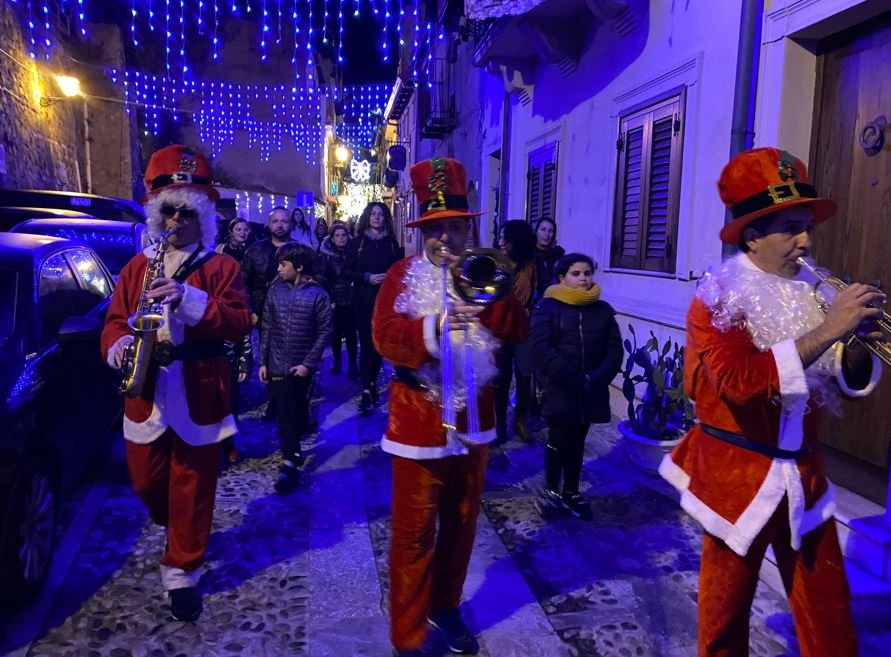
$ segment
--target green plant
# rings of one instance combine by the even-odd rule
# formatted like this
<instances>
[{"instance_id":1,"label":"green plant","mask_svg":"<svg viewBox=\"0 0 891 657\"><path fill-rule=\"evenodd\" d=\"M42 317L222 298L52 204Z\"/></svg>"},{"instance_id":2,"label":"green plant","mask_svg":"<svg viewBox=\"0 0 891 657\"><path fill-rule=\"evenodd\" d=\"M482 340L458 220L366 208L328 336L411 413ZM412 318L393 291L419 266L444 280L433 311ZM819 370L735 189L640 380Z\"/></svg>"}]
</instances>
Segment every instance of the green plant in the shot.
<instances>
[{"instance_id":1,"label":"green plant","mask_svg":"<svg viewBox=\"0 0 891 657\"><path fill-rule=\"evenodd\" d=\"M623 394L628 403L628 420L635 434L658 440L673 439L694 425L693 405L684 393L683 373L685 348L669 339L661 346L653 331L644 346L638 346L634 328L629 324L628 328L633 340L625 339L623 343L628 355L623 373ZM641 399L637 400L637 388L641 384L645 388Z\"/></svg>"}]
</instances>

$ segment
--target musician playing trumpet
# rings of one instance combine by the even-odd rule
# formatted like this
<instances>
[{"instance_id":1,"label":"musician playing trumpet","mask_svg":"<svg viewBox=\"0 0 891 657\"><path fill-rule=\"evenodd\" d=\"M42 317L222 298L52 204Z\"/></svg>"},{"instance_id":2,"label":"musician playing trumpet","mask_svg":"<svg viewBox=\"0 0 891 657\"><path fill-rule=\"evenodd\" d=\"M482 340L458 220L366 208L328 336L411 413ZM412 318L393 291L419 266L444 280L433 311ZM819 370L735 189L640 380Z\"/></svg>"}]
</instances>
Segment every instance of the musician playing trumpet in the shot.
<instances>
[{"instance_id":1,"label":"musician playing trumpet","mask_svg":"<svg viewBox=\"0 0 891 657\"><path fill-rule=\"evenodd\" d=\"M167 232L166 253L154 244L133 258L122 271L108 311L101 344L108 364L119 369L127 347L135 337L129 320L146 296L163 307L163 325L149 338L154 341L138 394L125 398L123 424L128 466L134 489L146 506L153 522L167 528L167 545L161 560L161 582L170 599L172 615L178 620L193 621L201 614L202 604L196 588L211 527L221 442L237 430L230 408L230 374L223 340L240 341L250 330L249 307L239 265L233 258L213 252L217 193L211 183L211 169L202 155L176 144L153 153L145 174L147 230L154 239ZM150 265L163 273L153 278L145 274Z\"/></svg>"},{"instance_id":2,"label":"musician playing trumpet","mask_svg":"<svg viewBox=\"0 0 891 657\"><path fill-rule=\"evenodd\" d=\"M809 257L813 228L834 215L836 203L818 196L801 161L777 148L759 148L739 154L725 167L718 182L719 194L734 218L720 232L721 241L738 246L741 252L708 272L698 287L687 317L687 344L684 379L687 394L694 400L699 422L663 461L659 472L681 492L681 506L704 526L698 599L698 643L700 656L747 657L749 616L761 564L768 546L772 545L789 599L802 657L856 657L857 645L850 607L850 595L834 520L835 501L817 441L821 411L838 412L840 393L857 398L873 391L880 373L880 362L859 345L848 346L847 337L855 332L866 341L881 338L871 322L881 316L885 295L872 285L852 284L839 292L824 315L813 295L813 280L797 259Z\"/></svg>"},{"instance_id":3,"label":"musician playing trumpet","mask_svg":"<svg viewBox=\"0 0 891 657\"><path fill-rule=\"evenodd\" d=\"M515 343L523 339L528 321L522 305L510 294L485 307L459 301L449 267L465 247L473 214L468 210L465 169L459 161L445 158L421 162L411 168L411 178L420 209L420 218L406 225L421 229L424 251L393 264L383 281L372 318L372 335L376 348L396 369L390 386L389 421L381 448L393 456L392 539L389 562L391 635L395 656L420 655L429 624L441 631L451 651L475 655L480 646L461 618L458 609L473 543L485 478L489 442L496 438L492 380L496 372L493 355L502 341ZM447 419L450 407L457 411L453 422ZM469 363L472 376L466 377L464 363ZM452 358L443 357L443 351L451 351Z\"/></svg>"}]
</instances>

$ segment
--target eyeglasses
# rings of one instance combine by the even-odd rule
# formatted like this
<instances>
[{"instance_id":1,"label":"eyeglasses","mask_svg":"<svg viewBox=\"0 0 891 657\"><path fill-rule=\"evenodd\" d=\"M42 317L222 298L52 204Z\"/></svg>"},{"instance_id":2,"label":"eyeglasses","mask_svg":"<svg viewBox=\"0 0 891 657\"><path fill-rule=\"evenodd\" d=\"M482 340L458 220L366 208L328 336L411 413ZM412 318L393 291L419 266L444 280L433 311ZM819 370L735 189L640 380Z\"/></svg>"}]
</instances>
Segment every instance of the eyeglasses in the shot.
<instances>
[{"instance_id":1,"label":"eyeglasses","mask_svg":"<svg viewBox=\"0 0 891 657\"><path fill-rule=\"evenodd\" d=\"M186 206L177 207L169 204L163 204L160 209L161 216L167 219L172 218L178 214L181 220L191 220L197 218L198 212L196 209Z\"/></svg>"}]
</instances>

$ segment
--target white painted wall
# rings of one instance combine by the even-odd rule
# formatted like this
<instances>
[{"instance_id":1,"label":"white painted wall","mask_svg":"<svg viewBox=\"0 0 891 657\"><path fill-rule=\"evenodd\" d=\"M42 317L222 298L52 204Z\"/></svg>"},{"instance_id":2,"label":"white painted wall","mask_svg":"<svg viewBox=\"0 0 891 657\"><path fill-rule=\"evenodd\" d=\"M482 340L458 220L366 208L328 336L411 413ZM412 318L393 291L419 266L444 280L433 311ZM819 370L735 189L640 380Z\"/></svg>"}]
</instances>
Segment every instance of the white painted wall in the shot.
<instances>
[{"instance_id":1,"label":"white painted wall","mask_svg":"<svg viewBox=\"0 0 891 657\"><path fill-rule=\"evenodd\" d=\"M559 142L556 218L560 245L590 254L601 264L598 279L604 290L604 296L619 312L621 325L633 321L644 334L652 327L660 337L682 339L685 313L696 287L691 275L720 260L721 246L717 236L725 215L715 184L729 153L731 109L740 13L740 0L673 2L651 0L635 32L624 38L615 33L611 24L601 26L574 73L564 78L555 67L541 64L535 73L533 102L525 107L513 101L509 218L524 218L526 198L526 160L528 152L557 136ZM645 275L608 271L614 196L618 113L681 85L688 86L676 272L671 276ZM484 123L499 131L501 104L493 102L484 113Z\"/></svg>"}]
</instances>

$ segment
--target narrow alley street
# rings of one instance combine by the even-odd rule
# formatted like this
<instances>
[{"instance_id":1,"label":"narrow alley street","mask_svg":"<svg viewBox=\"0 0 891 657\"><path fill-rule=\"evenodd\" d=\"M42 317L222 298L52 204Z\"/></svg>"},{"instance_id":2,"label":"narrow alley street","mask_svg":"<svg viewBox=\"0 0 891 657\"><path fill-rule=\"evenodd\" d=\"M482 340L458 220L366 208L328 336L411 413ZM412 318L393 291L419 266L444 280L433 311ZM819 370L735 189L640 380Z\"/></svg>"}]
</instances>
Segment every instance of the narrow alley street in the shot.
<instances>
[{"instance_id":1,"label":"narrow alley street","mask_svg":"<svg viewBox=\"0 0 891 657\"><path fill-rule=\"evenodd\" d=\"M207 571L201 582L206 611L196 624L174 622L161 592L156 560L165 542L130 489L120 447L65 509L65 531L45 595L18 617L0 628L0 654L31 657L222 656L389 656L386 601L390 481L389 459L377 445L385 423L385 407L368 420L357 417L354 383L325 374L319 394L319 432L308 444L310 456L300 490L287 498L271 491L279 460L273 424L260 421L262 391L257 383L248 384L238 443L245 460L221 475ZM590 523L572 519L543 521L534 504L541 477L543 431L537 423L536 444L512 443L491 453L486 494L462 609L472 628L481 632L482 655L493 657L573 655L595 657L694 657L699 529L678 507L661 482L637 472L628 459L614 424L597 427L589 436L583 485L593 502L594 518ZM753 610L752 655L794 657L798 654L786 600L762 584ZM863 637L863 655L879 655L883 637ZM432 640L429 655L445 654L445 648Z\"/></svg>"}]
</instances>

